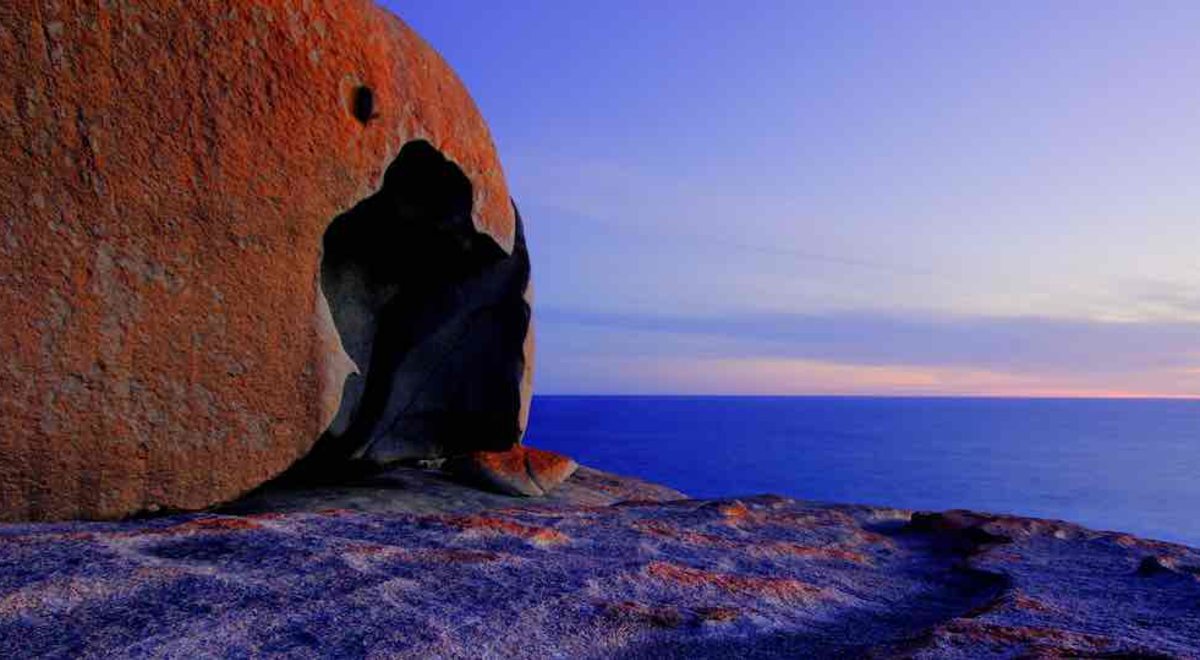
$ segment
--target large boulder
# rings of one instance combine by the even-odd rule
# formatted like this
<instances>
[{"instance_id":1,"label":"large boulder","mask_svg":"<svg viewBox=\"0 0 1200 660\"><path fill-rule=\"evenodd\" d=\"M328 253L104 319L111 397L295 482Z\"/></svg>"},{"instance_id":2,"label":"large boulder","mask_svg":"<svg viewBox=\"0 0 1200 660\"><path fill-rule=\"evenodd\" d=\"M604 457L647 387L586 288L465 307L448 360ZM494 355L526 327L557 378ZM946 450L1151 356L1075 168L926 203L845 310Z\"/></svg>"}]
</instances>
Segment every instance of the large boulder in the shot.
<instances>
[{"instance_id":1,"label":"large boulder","mask_svg":"<svg viewBox=\"0 0 1200 660\"><path fill-rule=\"evenodd\" d=\"M442 59L400 20L366 0L62 3L11 0L0 4L0 388L0 520L120 517L145 510L200 508L235 497L283 471L320 444L308 462L356 458L378 463L518 445L528 411L533 348L528 298L529 266L520 227L488 129L462 84Z\"/></svg>"}]
</instances>

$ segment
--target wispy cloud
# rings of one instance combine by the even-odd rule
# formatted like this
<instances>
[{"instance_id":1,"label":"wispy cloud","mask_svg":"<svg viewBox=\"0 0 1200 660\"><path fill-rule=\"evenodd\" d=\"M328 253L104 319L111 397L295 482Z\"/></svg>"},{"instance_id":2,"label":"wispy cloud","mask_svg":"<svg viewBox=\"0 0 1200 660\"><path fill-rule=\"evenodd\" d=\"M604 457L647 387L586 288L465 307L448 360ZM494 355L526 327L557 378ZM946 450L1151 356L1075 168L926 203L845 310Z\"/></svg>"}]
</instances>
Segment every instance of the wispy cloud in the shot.
<instances>
[{"instance_id":1,"label":"wispy cloud","mask_svg":"<svg viewBox=\"0 0 1200 660\"><path fill-rule=\"evenodd\" d=\"M845 254L834 254L796 249L777 244L757 243L718 234L711 231L691 229L683 232L665 232L651 226L625 225L614 222L607 222L584 216L574 216L574 222L594 228L598 227L662 241L679 242L705 246L715 246L725 250L732 250L755 254L780 256L800 261L813 262L830 266L853 268L890 274L948 278L950 276L931 269L902 264L884 260Z\"/></svg>"},{"instance_id":2,"label":"wispy cloud","mask_svg":"<svg viewBox=\"0 0 1200 660\"><path fill-rule=\"evenodd\" d=\"M539 391L554 393L801 395L990 396L1082 397L1178 397L1195 398L1200 390L1200 372L1174 375L1174 379L1165 381L1153 374L1127 373L1116 388L1070 374L1019 374L955 367L850 365L816 360L763 358L603 358L569 357L555 361L554 367L539 374Z\"/></svg>"},{"instance_id":3,"label":"wispy cloud","mask_svg":"<svg viewBox=\"0 0 1200 660\"><path fill-rule=\"evenodd\" d=\"M839 382L870 382L886 389L936 389L940 391L990 391L1000 389L1113 392L1152 391L1175 394L1200 394L1200 323L1174 322L1126 323L1022 317L957 316L914 313L767 314L745 313L717 317L615 314L545 308L537 313L553 352L555 325L566 324L594 329L587 349L596 357L675 361L676 368L688 361L741 360L745 364L792 364L791 370L836 365ZM764 377L764 381L780 382L778 377Z\"/></svg>"},{"instance_id":4,"label":"wispy cloud","mask_svg":"<svg viewBox=\"0 0 1200 660\"><path fill-rule=\"evenodd\" d=\"M821 226L830 222L819 217L795 217L785 223L777 201L754 195L741 196L713 188L708 181L687 178L676 173L669 177L616 162L596 160L564 159L547 160L530 156L528 171L517 185L537 192L525 201L560 220L566 218L585 231L600 229L647 238L661 244L679 242L757 254L774 255L841 268L851 268L900 275L949 277L935 269L871 255L820 249L802 249L789 244L788 232L778 232L778 227ZM746 240L749 235L759 240Z\"/></svg>"},{"instance_id":5,"label":"wispy cloud","mask_svg":"<svg viewBox=\"0 0 1200 660\"><path fill-rule=\"evenodd\" d=\"M1197 269L1195 281L1150 279L1129 283L1122 293L1124 298L1129 301L1129 305L1148 318L1190 319L1200 323L1200 269Z\"/></svg>"}]
</instances>

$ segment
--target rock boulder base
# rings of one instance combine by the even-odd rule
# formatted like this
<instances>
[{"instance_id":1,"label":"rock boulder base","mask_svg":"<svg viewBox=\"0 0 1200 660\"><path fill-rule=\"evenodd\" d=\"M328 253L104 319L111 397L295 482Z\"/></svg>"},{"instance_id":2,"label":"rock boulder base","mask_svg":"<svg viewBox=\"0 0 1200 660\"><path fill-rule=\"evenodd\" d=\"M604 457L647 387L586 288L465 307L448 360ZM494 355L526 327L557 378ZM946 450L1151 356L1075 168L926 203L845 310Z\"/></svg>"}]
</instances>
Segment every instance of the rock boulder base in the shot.
<instances>
[{"instance_id":1,"label":"rock boulder base","mask_svg":"<svg viewBox=\"0 0 1200 660\"><path fill-rule=\"evenodd\" d=\"M480 487L509 495L528 497L540 497L549 493L573 475L579 466L574 460L557 453L528 447L519 446L503 452L473 452L467 455L453 458L445 463L444 470Z\"/></svg>"}]
</instances>

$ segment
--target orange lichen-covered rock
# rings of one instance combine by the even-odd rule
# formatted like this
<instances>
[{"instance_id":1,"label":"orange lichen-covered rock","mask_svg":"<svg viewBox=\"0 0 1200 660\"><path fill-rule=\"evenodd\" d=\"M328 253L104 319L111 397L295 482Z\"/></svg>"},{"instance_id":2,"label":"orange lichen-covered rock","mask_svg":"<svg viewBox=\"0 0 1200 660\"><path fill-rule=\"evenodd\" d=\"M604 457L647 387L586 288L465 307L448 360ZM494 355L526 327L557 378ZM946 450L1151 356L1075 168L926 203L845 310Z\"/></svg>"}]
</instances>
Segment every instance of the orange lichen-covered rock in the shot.
<instances>
[{"instance_id":1,"label":"orange lichen-covered rock","mask_svg":"<svg viewBox=\"0 0 1200 660\"><path fill-rule=\"evenodd\" d=\"M657 579L689 588L711 588L724 591L750 594L782 600L809 600L833 597L831 593L826 590L792 578L765 577L719 573L662 561L650 562L645 570L646 574Z\"/></svg>"},{"instance_id":2,"label":"orange lichen-covered rock","mask_svg":"<svg viewBox=\"0 0 1200 660\"><path fill-rule=\"evenodd\" d=\"M321 440L329 456L377 461L482 448L503 449L519 442L528 407L533 336L529 332L528 263L519 224L488 129L464 87L440 56L400 20L367 0L73 3L13 0L0 4L0 318L0 520L120 517L141 510L201 508L236 496L283 471Z\"/></svg>"},{"instance_id":3,"label":"orange lichen-covered rock","mask_svg":"<svg viewBox=\"0 0 1200 660\"><path fill-rule=\"evenodd\" d=\"M537 497L547 494L575 473L579 465L573 460L560 454L528 447L518 446L507 451L499 452L479 451L451 459L444 466L445 470L480 486L514 496Z\"/></svg>"},{"instance_id":4,"label":"orange lichen-covered rock","mask_svg":"<svg viewBox=\"0 0 1200 660\"><path fill-rule=\"evenodd\" d=\"M470 516L449 516L442 519L446 524L463 532L515 537L539 545L551 545L568 542L569 538L556 530L544 527L532 526L509 520L503 518L472 515Z\"/></svg>"},{"instance_id":5,"label":"orange lichen-covered rock","mask_svg":"<svg viewBox=\"0 0 1200 660\"><path fill-rule=\"evenodd\" d=\"M577 462L566 456L557 453L529 447L519 447L525 454L528 474L533 481L542 491L549 493L573 475L579 467Z\"/></svg>"},{"instance_id":6,"label":"orange lichen-covered rock","mask_svg":"<svg viewBox=\"0 0 1200 660\"><path fill-rule=\"evenodd\" d=\"M261 529L262 525L248 518L232 517L216 517L212 518L200 518L169 527L161 528L151 528L132 534L136 536L157 535L182 535L201 532L213 532L218 533L223 532L240 531Z\"/></svg>"}]
</instances>

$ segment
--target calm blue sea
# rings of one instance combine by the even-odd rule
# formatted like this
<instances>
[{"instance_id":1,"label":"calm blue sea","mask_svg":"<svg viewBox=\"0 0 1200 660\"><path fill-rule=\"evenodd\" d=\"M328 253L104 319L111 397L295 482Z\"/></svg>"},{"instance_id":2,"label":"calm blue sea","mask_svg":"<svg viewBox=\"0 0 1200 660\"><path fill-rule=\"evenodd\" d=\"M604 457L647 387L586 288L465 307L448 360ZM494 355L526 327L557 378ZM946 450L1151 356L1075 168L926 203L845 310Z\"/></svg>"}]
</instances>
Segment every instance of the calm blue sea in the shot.
<instances>
[{"instance_id":1,"label":"calm blue sea","mask_svg":"<svg viewBox=\"0 0 1200 660\"><path fill-rule=\"evenodd\" d=\"M530 445L565 452L588 466L664 483L697 497L735 496L769 492L813 500L884 505L916 509L966 508L1072 520L1097 529L1114 529L1200 547L1200 401L785 397L649 397L537 396L526 440Z\"/></svg>"}]
</instances>

